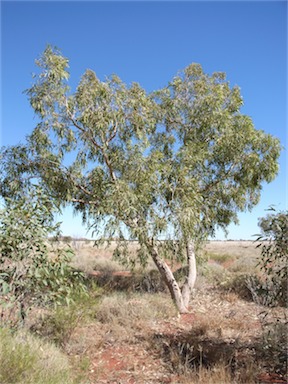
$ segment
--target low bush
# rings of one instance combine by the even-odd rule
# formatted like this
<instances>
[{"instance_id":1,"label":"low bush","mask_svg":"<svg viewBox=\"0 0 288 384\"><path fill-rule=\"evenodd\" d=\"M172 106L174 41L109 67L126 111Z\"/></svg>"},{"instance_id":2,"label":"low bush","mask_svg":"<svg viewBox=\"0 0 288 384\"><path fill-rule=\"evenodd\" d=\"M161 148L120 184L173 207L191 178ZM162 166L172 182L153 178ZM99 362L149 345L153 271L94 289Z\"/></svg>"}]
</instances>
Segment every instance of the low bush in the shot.
<instances>
[{"instance_id":1,"label":"low bush","mask_svg":"<svg viewBox=\"0 0 288 384\"><path fill-rule=\"evenodd\" d=\"M286 306L288 297L287 296L287 288L288 270L287 266L288 252L288 211L278 212L276 214L275 209L270 208L271 214L259 219L259 225L261 229L261 233L256 241L260 243L256 246L261 249L261 254L258 265L263 273L263 278L264 282L261 294L267 297L267 301L268 305L273 306L279 305Z\"/></svg>"},{"instance_id":2,"label":"low bush","mask_svg":"<svg viewBox=\"0 0 288 384\"><path fill-rule=\"evenodd\" d=\"M257 282L258 280L256 276L254 276L246 274L238 274L234 275L230 275L229 279L228 279L221 285L221 289L225 291L231 292L237 294L237 296L243 299L248 301L252 301L256 299L256 294L255 290L257 287Z\"/></svg>"},{"instance_id":3,"label":"low bush","mask_svg":"<svg viewBox=\"0 0 288 384\"><path fill-rule=\"evenodd\" d=\"M94 288L89 290L89 295L76 295L73 297L73 301L70 305L58 306L50 310L48 314L40 317L31 327L31 331L45 339L53 342L57 345L63 348L67 345L74 331L80 322L82 324L92 318L94 318L98 306L100 295L100 290Z\"/></svg>"},{"instance_id":4,"label":"low bush","mask_svg":"<svg viewBox=\"0 0 288 384\"><path fill-rule=\"evenodd\" d=\"M257 259L249 256L243 256L236 259L227 269L232 273L243 274L247 274L251 273L252 270L257 270L256 266L257 262Z\"/></svg>"},{"instance_id":5,"label":"low bush","mask_svg":"<svg viewBox=\"0 0 288 384\"><path fill-rule=\"evenodd\" d=\"M284 298L287 294L287 282L285 278L277 282L273 281L268 278L255 273L256 274L232 274L222 282L219 286L222 290L235 293L241 298L248 301L253 301L259 305L268 306L272 307L277 305L282 306L286 305ZM280 290L283 295L278 295ZM284 295L284 291L286 294Z\"/></svg>"},{"instance_id":6,"label":"low bush","mask_svg":"<svg viewBox=\"0 0 288 384\"><path fill-rule=\"evenodd\" d=\"M151 341L151 348L158 352L172 374L180 375L185 378L181 383L227 383L232 383L255 384L258 371L257 363L253 357L253 347L250 348L237 342L233 343L228 342L218 337L209 337L204 330L194 329L176 336L174 335L156 334Z\"/></svg>"},{"instance_id":7,"label":"low bush","mask_svg":"<svg viewBox=\"0 0 288 384\"><path fill-rule=\"evenodd\" d=\"M98 286L103 288L107 292L119 291L120 292L135 292L152 293L163 292L167 289L158 271L154 269L155 270L128 272L130 271L103 271L93 277L96 281Z\"/></svg>"},{"instance_id":8,"label":"low bush","mask_svg":"<svg viewBox=\"0 0 288 384\"><path fill-rule=\"evenodd\" d=\"M265 321L265 318L262 325L263 327L263 332L262 337L260 343L258 347L258 353L265 362L265 367L268 371L283 375L284 379L287 374L288 365L287 367L288 345L287 327L288 323L287 320L274 319L273 321Z\"/></svg>"}]
</instances>

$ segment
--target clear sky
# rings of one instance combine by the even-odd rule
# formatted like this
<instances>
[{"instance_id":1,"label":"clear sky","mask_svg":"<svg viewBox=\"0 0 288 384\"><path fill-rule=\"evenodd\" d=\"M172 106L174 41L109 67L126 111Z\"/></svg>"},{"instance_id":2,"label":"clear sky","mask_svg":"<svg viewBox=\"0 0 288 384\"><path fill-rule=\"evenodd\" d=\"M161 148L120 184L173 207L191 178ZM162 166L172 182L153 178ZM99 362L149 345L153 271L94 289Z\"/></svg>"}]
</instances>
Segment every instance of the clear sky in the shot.
<instances>
[{"instance_id":1,"label":"clear sky","mask_svg":"<svg viewBox=\"0 0 288 384\"><path fill-rule=\"evenodd\" d=\"M34 61L43 51L48 43L57 46L70 61L71 85L75 87L84 71L89 68L95 71L100 79L115 72L126 83L137 82L148 91L165 86L179 70L194 62L200 63L205 72L225 71L231 84L240 86L245 103L242 112L252 117L255 126L280 138L283 146L287 147L287 1L281 1L182 1L130 1L126 2L70 1L1 1L1 91L2 96L1 111L1 145L12 145L23 141L36 125L36 120L23 91L32 85L31 75L35 69ZM280 161L280 174L270 185L264 185L261 201L252 212L239 214L240 225L229 227L228 239L251 239L252 234L259 233L258 218L266 214L265 210L273 203L277 209L287 209L287 187L286 150L283 150ZM67 235L86 236L86 230L81 225L81 218L73 216L71 210L66 210L61 218L63 233ZM224 239L224 234L217 231L216 239Z\"/></svg>"}]
</instances>

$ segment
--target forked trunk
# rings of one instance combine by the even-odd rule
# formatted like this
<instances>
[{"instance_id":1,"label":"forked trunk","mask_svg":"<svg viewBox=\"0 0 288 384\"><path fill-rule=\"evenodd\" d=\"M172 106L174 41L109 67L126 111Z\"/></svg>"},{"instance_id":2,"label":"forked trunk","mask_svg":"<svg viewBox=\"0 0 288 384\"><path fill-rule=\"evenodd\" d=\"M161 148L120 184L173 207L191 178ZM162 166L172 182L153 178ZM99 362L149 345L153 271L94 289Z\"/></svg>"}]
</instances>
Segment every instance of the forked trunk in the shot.
<instances>
[{"instance_id":1,"label":"forked trunk","mask_svg":"<svg viewBox=\"0 0 288 384\"><path fill-rule=\"evenodd\" d=\"M158 251L154 248L156 247L149 247L150 249L151 255L159 271L169 290L172 298L178 310L181 314L184 313L188 313L188 309L184 302L180 287L179 286L173 274L173 273L165 261L159 256Z\"/></svg>"},{"instance_id":2,"label":"forked trunk","mask_svg":"<svg viewBox=\"0 0 288 384\"><path fill-rule=\"evenodd\" d=\"M188 309L191 292L195 284L196 278L196 263L194 243L192 242L188 242L186 247L188 267L188 274L186 278L185 282L181 290L170 268L165 261L165 260L160 257L157 250L153 245L149 246L152 258L156 265L160 273L170 292L172 298L177 308L180 313L189 313Z\"/></svg>"}]
</instances>

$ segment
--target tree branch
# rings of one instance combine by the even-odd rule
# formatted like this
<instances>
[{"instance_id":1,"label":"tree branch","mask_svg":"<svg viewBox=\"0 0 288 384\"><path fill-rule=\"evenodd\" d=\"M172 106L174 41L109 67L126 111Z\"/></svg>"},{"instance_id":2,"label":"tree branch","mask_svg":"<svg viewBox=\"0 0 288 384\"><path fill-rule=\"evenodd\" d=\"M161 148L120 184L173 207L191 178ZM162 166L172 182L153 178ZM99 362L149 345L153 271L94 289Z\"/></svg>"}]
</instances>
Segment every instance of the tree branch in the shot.
<instances>
[{"instance_id":1,"label":"tree branch","mask_svg":"<svg viewBox=\"0 0 288 384\"><path fill-rule=\"evenodd\" d=\"M68 104L66 98L66 105L68 116L73 125L85 135L86 135L95 148L100 151L103 157L105 163L109 171L110 176L114 183L117 179L115 174L112 168L112 165L109 159L109 158L105 152L104 147L97 143L96 141L89 132L79 125L72 114L69 110ZM115 137L117 133L117 122L115 125L112 133L106 141L106 145L108 146L109 142L111 142Z\"/></svg>"},{"instance_id":2,"label":"tree branch","mask_svg":"<svg viewBox=\"0 0 288 384\"><path fill-rule=\"evenodd\" d=\"M99 205L99 201L88 200L80 199L73 198L72 197L71 202L79 203L83 204L94 205L98 206Z\"/></svg>"}]
</instances>

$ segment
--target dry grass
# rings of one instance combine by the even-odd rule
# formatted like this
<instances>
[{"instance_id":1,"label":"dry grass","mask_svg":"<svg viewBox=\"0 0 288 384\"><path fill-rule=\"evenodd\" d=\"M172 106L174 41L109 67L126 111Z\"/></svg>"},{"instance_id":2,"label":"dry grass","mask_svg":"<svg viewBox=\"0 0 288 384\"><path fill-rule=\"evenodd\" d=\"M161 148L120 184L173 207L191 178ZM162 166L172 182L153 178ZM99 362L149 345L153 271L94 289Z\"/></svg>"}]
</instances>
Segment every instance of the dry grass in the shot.
<instances>
[{"instance_id":1,"label":"dry grass","mask_svg":"<svg viewBox=\"0 0 288 384\"><path fill-rule=\"evenodd\" d=\"M257 244L259 244L252 241L209 241L205 246L206 251L212 254L224 254L234 256L238 259L244 257L255 258L259 257L261 252L259 248L256 248Z\"/></svg>"},{"instance_id":2,"label":"dry grass","mask_svg":"<svg viewBox=\"0 0 288 384\"><path fill-rule=\"evenodd\" d=\"M175 307L168 296L164 294L135 294L129 295L121 293L115 293L111 295L103 297L95 315L96 320L104 324L109 326L110 333L115 337L123 339L131 338L131 333L138 331L147 326L147 323L153 322L161 319L162 320L177 316L177 312Z\"/></svg>"},{"instance_id":3,"label":"dry grass","mask_svg":"<svg viewBox=\"0 0 288 384\"><path fill-rule=\"evenodd\" d=\"M238 384L255 384L255 382L258 382L257 377L257 373L255 370L255 362L247 362L241 369L242 372L238 371L238 378L233 377L231 374L231 366L224 362L217 362L214 366L210 367L205 367L201 363L199 367L192 370L188 369L184 374L176 375L173 378L172 384Z\"/></svg>"},{"instance_id":4,"label":"dry grass","mask_svg":"<svg viewBox=\"0 0 288 384\"><path fill-rule=\"evenodd\" d=\"M220 264L225 264L225 262L230 262L231 267L244 273L247 269L251 271L251 267L255 266L257 258L260 254L260 249L255 247L257 244L251 241L208 241L204 247L204 259L210 259ZM116 247L116 243L112 241L110 245L105 244L95 247L93 241L78 241L73 246L76 255L73 262L74 266L89 273L96 270L103 271L117 271L125 269L121 263L111 257ZM131 241L128 246L131 257L136 257L138 246L137 241ZM147 270L155 269L155 266L151 260L148 260L148 265Z\"/></svg>"},{"instance_id":5,"label":"dry grass","mask_svg":"<svg viewBox=\"0 0 288 384\"><path fill-rule=\"evenodd\" d=\"M88 274L94 272L92 271L97 271L105 273L111 273L117 271L123 270L123 266L119 263L112 259L112 254L111 256L110 251L105 255L106 251L100 252L92 248L86 248L76 252L73 261L73 265L74 267L83 271Z\"/></svg>"},{"instance_id":6,"label":"dry grass","mask_svg":"<svg viewBox=\"0 0 288 384\"><path fill-rule=\"evenodd\" d=\"M56 332L50 337L61 344L77 372L84 377L88 375L90 380L82 379L81 384L135 383L142 384L172 383L177 384L234 384L259 382L258 375L267 369L280 375L283 370L283 347L278 338L283 338L283 326L279 325L275 332L263 333L259 319L259 313L264 310L262 306L240 299L237 291L216 289L227 280L228 284L234 276L241 272L252 272L259 251L253 242L227 242L208 242L205 249L209 256L209 263L201 265L194 296L191 300L191 314L179 316L167 292L158 292L154 287L157 282L153 273L118 276L114 283L118 283L118 288L105 284L95 296L72 307L54 313L54 319L51 324ZM115 246L95 248L92 243L84 242L72 245L76 251L74 265L90 273L94 270L100 271L107 275L123 270L123 266L111 259ZM142 283L143 275L151 293L136 292ZM131 241L130 252L136 254L137 243ZM266 364L267 359L274 360L272 365ZM279 365L274 364L278 358ZM63 384L71 382L63 380Z\"/></svg>"},{"instance_id":7,"label":"dry grass","mask_svg":"<svg viewBox=\"0 0 288 384\"><path fill-rule=\"evenodd\" d=\"M0 380L1 384L21 383L22 384L71 384L75 382L72 378L71 369L68 359L62 352L53 345L37 338L24 331L19 331L13 334L3 328L0 332L0 364L1 368L0 375Z\"/></svg>"}]
</instances>

